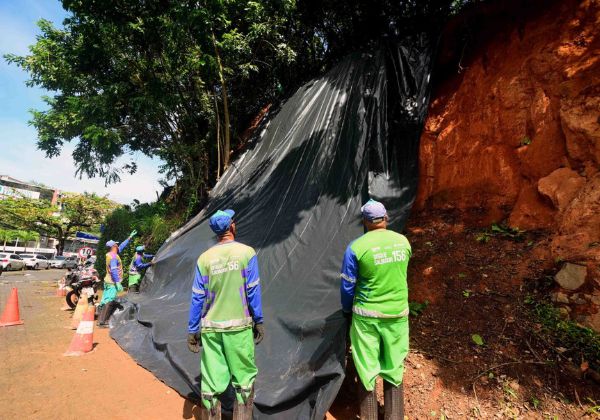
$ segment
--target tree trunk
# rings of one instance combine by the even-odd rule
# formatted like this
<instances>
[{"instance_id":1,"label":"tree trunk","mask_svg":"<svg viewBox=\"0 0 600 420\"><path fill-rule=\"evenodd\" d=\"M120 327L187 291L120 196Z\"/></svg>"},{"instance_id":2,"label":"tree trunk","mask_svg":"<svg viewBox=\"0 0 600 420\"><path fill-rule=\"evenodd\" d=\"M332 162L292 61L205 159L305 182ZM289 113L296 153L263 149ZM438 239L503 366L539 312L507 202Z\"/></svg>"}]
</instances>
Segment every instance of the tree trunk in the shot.
<instances>
[{"instance_id":1,"label":"tree trunk","mask_svg":"<svg viewBox=\"0 0 600 420\"><path fill-rule=\"evenodd\" d=\"M58 233L57 237L58 241L57 250L57 255L63 255L64 247L66 239L66 235L63 233L62 229L58 229Z\"/></svg>"},{"instance_id":2,"label":"tree trunk","mask_svg":"<svg viewBox=\"0 0 600 420\"><path fill-rule=\"evenodd\" d=\"M221 160L221 151L220 142L221 144L220 135L220 114L217 100L216 93L213 92L213 96L215 105L216 125L217 152L217 175L216 179L218 182L220 178Z\"/></svg>"},{"instance_id":3,"label":"tree trunk","mask_svg":"<svg viewBox=\"0 0 600 420\"><path fill-rule=\"evenodd\" d=\"M226 170L229 164L230 146L230 119L228 105L228 99L226 82L225 81L223 68L219 52L217 47L216 38L213 31L212 36L218 67L219 76L221 87L221 91L223 103L224 121L224 137L223 160L223 169Z\"/></svg>"}]
</instances>

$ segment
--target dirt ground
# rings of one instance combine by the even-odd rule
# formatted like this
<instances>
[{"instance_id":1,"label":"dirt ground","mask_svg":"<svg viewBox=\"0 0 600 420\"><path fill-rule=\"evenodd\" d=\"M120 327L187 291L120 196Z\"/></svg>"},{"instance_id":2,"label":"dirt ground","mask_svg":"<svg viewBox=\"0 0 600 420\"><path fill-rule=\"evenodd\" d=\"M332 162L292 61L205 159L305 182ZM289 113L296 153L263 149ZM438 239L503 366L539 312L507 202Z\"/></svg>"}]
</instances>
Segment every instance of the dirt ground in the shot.
<instances>
[{"instance_id":1,"label":"dirt ground","mask_svg":"<svg viewBox=\"0 0 600 420\"><path fill-rule=\"evenodd\" d=\"M541 233L526 233L519 241L494 235L485 243L476 239L482 232L467 229L450 213L436 213L412 216L406 231L414 251L409 270L410 301L430 303L419 316L411 317L411 352L406 360L405 383L405 415L411 419L459 419L470 418L567 419L600 418L600 386L596 383L584 378L577 360L569 360L570 354L552 344L538 332L541 327L531 319L524 302L527 296L541 299L549 292L548 285L540 284L540 279L547 279L547 265L539 260L537 245L548 239ZM331 410L331 418L342 419L355 418L358 409L353 379L348 377ZM485 345L474 344L472 334L481 336Z\"/></svg>"},{"instance_id":2,"label":"dirt ground","mask_svg":"<svg viewBox=\"0 0 600 420\"><path fill-rule=\"evenodd\" d=\"M420 315L411 318L411 352L406 362L405 383L406 417L411 419L515 418L522 419L575 419L600 417L600 386L581 375L577 360L571 360L538 332L539 328L529 317L524 301L527 296L548 294L538 281L547 274L547 267L537 260L536 245L546 240L543 234L528 233L519 241L494 236L484 243L476 240L480 232L466 229L449 214L413 216L406 232L414 248L409 275L411 302L429 302ZM197 418L198 409L133 361L108 335L108 330L94 330L95 351L81 357L63 357L74 332L68 328L71 313L60 310L64 299L55 296L55 278L44 278L37 274L27 280L12 273L0 277L0 300L2 309L12 287L18 287L23 325L0 329L0 419L72 419L79 418L100 419L164 419ZM327 418L344 420L357 418L356 384L353 376L349 375ZM480 335L485 345L474 344L472 334Z\"/></svg>"},{"instance_id":3,"label":"dirt ground","mask_svg":"<svg viewBox=\"0 0 600 420\"><path fill-rule=\"evenodd\" d=\"M0 301L3 308L12 287L18 287L21 317L24 321L24 325L0 328L0 419L170 419L193 418L198 409L187 402L174 391L155 378L152 374L139 366L108 336L108 330L95 328L94 333L95 351L80 357L66 357L62 355L67 349L74 334L73 330L69 329L71 312L60 310L65 298L55 297L56 283L50 280L24 281L13 273L4 273L0 278Z\"/></svg>"}]
</instances>

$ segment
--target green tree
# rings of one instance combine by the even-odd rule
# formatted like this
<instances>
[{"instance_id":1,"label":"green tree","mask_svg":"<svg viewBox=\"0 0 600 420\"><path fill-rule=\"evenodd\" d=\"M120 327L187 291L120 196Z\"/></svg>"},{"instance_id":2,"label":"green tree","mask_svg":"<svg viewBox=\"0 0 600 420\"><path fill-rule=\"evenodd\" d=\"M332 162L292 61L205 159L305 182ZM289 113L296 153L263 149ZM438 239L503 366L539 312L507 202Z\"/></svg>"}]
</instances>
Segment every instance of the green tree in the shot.
<instances>
[{"instance_id":1,"label":"green tree","mask_svg":"<svg viewBox=\"0 0 600 420\"><path fill-rule=\"evenodd\" d=\"M351 51L373 49L404 35L438 28L444 19L471 0L428 0L418 1L364 0L178 0L149 2L142 0L61 0L69 15L59 28L44 19L38 22L41 32L27 56L5 55L6 59L25 70L31 76L27 84L48 89L47 110L33 112L32 123L38 133L38 146L49 157L57 156L66 142L76 142L73 157L78 176L103 177L108 183L118 181L123 172L134 173L137 168L133 158L121 166L115 165L118 159L137 153L159 158L165 163L161 169L166 181L175 183L171 194L175 202L187 203L187 214L193 214L230 161L231 152L244 143L244 130L253 117L266 105L277 101Z\"/></svg>"},{"instance_id":2,"label":"green tree","mask_svg":"<svg viewBox=\"0 0 600 420\"><path fill-rule=\"evenodd\" d=\"M62 4L71 14L59 29L45 19L39 22L41 33L28 56L7 55L6 59L30 73L29 85L46 88L52 95L44 98L48 106L46 111L34 111L32 123L38 132L38 146L50 157L58 155L65 142L77 142L73 155L78 175L104 177L108 183L118 181L122 171L135 172L137 168L133 160L118 168L114 164L119 157L136 152L160 158L165 162L162 170L167 180L177 180L175 193L200 191L202 196L218 174L228 165L232 147L231 138L238 137L250 117L276 95L277 75L294 60L294 52L286 43L282 33L294 4L291 0L262 2L213 0L201 1L174 0L170 2L63 0Z\"/></svg>"},{"instance_id":3,"label":"green tree","mask_svg":"<svg viewBox=\"0 0 600 420\"><path fill-rule=\"evenodd\" d=\"M37 241L39 238L39 233L34 231L24 230L8 229L0 228L0 243L4 246L8 243L20 243L26 248L27 243L31 241Z\"/></svg>"},{"instance_id":4,"label":"green tree","mask_svg":"<svg viewBox=\"0 0 600 420\"><path fill-rule=\"evenodd\" d=\"M57 239L58 243L57 254L62 255L66 239L80 229L84 229L94 232L99 232L100 225L107 214L118 205L105 197L85 193L83 194L63 194L58 205L51 205L47 200L33 200L26 198L11 198L0 201L0 226L13 226L15 230L32 231Z\"/></svg>"}]
</instances>

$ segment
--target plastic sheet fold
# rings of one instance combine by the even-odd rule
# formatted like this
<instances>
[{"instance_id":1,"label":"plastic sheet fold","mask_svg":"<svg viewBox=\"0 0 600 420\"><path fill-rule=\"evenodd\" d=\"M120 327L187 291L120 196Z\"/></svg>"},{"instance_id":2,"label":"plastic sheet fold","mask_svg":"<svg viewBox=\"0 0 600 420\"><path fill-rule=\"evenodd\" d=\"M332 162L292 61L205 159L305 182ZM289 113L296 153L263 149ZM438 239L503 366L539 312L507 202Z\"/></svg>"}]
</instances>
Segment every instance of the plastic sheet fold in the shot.
<instances>
[{"instance_id":1,"label":"plastic sheet fold","mask_svg":"<svg viewBox=\"0 0 600 420\"><path fill-rule=\"evenodd\" d=\"M370 197L383 201L389 212L392 230L402 230L415 197L418 177L418 143L428 105L429 82L432 64L432 48L427 35L417 35L376 51L352 54L323 76L306 84L268 116L245 151L226 172L213 191L208 206L172 236L157 253L157 264L146 274L140 295L131 297L114 319L111 335L137 362L184 396L197 397L199 393L199 356L188 351L186 344L188 314L195 263L200 254L216 242L207 218L217 209L231 208L235 210L239 241L254 247L258 254L263 297L266 337L256 350L259 373L256 381L255 418L322 419L336 396L344 378L345 350L345 323L341 314L339 272L343 253L349 242L363 233L359 207Z\"/></svg>"}]
</instances>

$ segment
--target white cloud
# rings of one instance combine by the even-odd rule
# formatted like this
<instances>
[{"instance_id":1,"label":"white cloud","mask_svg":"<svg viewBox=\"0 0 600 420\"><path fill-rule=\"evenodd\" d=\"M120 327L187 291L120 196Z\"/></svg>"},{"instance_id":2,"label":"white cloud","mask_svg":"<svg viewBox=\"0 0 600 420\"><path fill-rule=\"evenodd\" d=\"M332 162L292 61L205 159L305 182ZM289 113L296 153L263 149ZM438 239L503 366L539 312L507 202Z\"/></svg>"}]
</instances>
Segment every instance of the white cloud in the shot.
<instances>
[{"instance_id":1,"label":"white cloud","mask_svg":"<svg viewBox=\"0 0 600 420\"><path fill-rule=\"evenodd\" d=\"M139 170L133 175L123 175L120 183L104 187L104 179L79 179L74 176L75 169L71 154L73 150L73 145L65 144L62 154L56 158L48 159L44 153L36 149L36 134L35 129L17 121L5 120L0 119L0 126L2 130L0 134L0 174L5 174L24 181L36 181L61 190L76 192L94 192L101 195L108 194L109 198L124 204L131 203L134 198L144 202L156 201L156 193L162 190L158 182L160 178L158 171L159 162L143 156L135 156Z\"/></svg>"}]
</instances>

